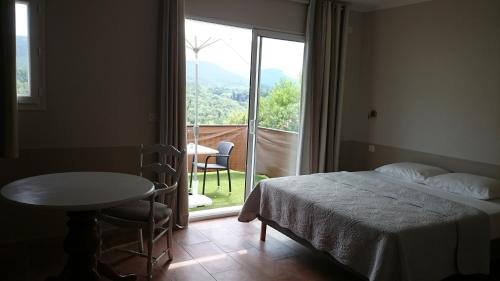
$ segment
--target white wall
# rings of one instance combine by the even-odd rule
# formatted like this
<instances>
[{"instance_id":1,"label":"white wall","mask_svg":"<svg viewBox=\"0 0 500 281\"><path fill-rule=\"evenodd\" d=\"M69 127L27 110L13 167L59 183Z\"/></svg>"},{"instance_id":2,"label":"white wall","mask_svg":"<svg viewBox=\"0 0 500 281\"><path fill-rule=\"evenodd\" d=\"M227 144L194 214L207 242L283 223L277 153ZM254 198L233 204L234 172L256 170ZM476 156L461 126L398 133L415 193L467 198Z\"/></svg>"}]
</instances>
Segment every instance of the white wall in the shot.
<instances>
[{"instance_id":1,"label":"white wall","mask_svg":"<svg viewBox=\"0 0 500 281\"><path fill-rule=\"evenodd\" d=\"M341 136L342 140L366 140L368 137L368 128L367 117L369 106L369 100L367 91L365 77L366 67L364 67L362 57L365 47L366 35L366 14L358 12L351 12L349 22L350 31L348 35L348 41L346 59L346 70L342 116L342 129Z\"/></svg>"},{"instance_id":2,"label":"white wall","mask_svg":"<svg viewBox=\"0 0 500 281\"><path fill-rule=\"evenodd\" d=\"M22 111L19 115L19 131L21 148L97 147L135 145L153 142L155 137L156 124L148 122L148 113L156 111L155 101L156 83L158 20L158 1L112 0L51 0L46 2L46 77L47 109L42 111Z\"/></svg>"},{"instance_id":3,"label":"white wall","mask_svg":"<svg viewBox=\"0 0 500 281\"><path fill-rule=\"evenodd\" d=\"M362 49L362 71L358 81L367 84L345 98L347 106L344 110L344 126L358 126L342 136L344 140L354 140L408 149L493 164L500 164L500 0L435 0L430 2L365 14L365 32ZM378 117L372 121L366 120L367 110L357 99L368 98L368 108L378 110ZM365 116L356 118L349 114L350 110Z\"/></svg>"}]
</instances>

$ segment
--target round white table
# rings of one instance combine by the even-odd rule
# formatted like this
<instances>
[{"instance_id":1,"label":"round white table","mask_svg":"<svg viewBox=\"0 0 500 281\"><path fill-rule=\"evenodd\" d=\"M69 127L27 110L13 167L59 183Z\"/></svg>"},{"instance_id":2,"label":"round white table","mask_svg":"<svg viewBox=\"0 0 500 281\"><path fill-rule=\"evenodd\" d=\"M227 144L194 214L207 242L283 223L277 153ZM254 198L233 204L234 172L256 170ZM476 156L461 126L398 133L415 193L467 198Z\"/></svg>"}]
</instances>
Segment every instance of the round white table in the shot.
<instances>
[{"instance_id":1,"label":"round white table","mask_svg":"<svg viewBox=\"0 0 500 281\"><path fill-rule=\"evenodd\" d=\"M68 233L64 242L64 248L68 256L66 266L59 276L47 280L56 280L89 281L100 280L99 272L114 280L135 280L135 275L120 276L113 272L110 268L96 260L96 254L99 242L97 232L96 217L98 210L122 204L127 202L145 198L152 194L154 190L154 183L142 177L127 174L103 172L70 172L35 176L15 181L3 187L1 191L2 196L13 202L30 206L66 210L68 217Z\"/></svg>"}]
</instances>

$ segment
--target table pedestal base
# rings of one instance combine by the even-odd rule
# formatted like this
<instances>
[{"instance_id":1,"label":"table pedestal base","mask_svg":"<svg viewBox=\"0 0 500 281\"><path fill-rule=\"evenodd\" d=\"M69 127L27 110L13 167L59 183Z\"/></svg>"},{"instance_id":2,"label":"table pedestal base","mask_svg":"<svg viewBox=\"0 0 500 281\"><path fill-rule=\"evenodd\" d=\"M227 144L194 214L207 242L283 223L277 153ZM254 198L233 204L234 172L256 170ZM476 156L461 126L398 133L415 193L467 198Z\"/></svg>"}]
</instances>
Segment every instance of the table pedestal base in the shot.
<instances>
[{"instance_id":1,"label":"table pedestal base","mask_svg":"<svg viewBox=\"0 0 500 281\"><path fill-rule=\"evenodd\" d=\"M96 218L96 211L83 211L81 212L68 212L68 232L64 242L64 249L68 256L66 264L59 276L46 278L46 281L96 281L101 280L100 274L112 280L124 280L129 281L136 280L136 275L119 275L115 272L107 265L98 261L96 257L97 250L99 246L99 239L97 231Z\"/></svg>"}]
</instances>

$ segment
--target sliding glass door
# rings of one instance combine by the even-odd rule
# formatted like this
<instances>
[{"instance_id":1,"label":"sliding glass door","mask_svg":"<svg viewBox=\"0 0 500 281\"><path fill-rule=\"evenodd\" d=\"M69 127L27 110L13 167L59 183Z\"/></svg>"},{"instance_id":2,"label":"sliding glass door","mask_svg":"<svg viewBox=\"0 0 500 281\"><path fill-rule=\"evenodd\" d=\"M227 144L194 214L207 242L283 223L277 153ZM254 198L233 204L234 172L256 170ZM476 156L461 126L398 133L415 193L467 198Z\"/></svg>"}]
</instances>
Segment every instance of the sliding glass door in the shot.
<instances>
[{"instance_id":1,"label":"sliding glass door","mask_svg":"<svg viewBox=\"0 0 500 281\"><path fill-rule=\"evenodd\" d=\"M218 208L240 206L251 189L262 179L295 174L300 113L302 63L303 59L303 37L268 31L229 26L187 19L186 24L186 72L188 152L189 158L189 200L190 212ZM232 150L222 151L225 142L232 144ZM228 154L227 158L222 159L221 154Z\"/></svg>"},{"instance_id":2,"label":"sliding glass door","mask_svg":"<svg viewBox=\"0 0 500 281\"><path fill-rule=\"evenodd\" d=\"M259 30L253 30L252 50L251 75L249 105L249 120L247 154L246 196L262 178L296 175L300 119L301 88L304 44L302 36Z\"/></svg>"},{"instance_id":3,"label":"sliding glass door","mask_svg":"<svg viewBox=\"0 0 500 281\"><path fill-rule=\"evenodd\" d=\"M248 99L249 95L252 30L248 29L188 19L185 26L186 30L186 84L187 100L186 104L187 118L187 129L189 182L190 195L189 200L190 211L196 211L237 206L242 205L244 199L246 156ZM231 151L221 151L220 146L230 142L233 146ZM228 158L217 157L217 154L231 154Z\"/></svg>"}]
</instances>

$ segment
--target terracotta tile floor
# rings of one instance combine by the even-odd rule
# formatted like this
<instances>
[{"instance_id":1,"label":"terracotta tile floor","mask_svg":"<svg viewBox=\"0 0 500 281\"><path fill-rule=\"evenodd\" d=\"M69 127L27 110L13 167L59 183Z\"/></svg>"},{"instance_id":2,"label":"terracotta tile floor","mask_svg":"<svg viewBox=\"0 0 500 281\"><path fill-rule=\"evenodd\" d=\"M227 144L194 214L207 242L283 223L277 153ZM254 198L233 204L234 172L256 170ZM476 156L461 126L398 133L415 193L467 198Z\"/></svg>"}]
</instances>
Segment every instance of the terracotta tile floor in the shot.
<instances>
[{"instance_id":1,"label":"terracotta tile floor","mask_svg":"<svg viewBox=\"0 0 500 281\"><path fill-rule=\"evenodd\" d=\"M166 263L166 259L154 267L154 281L161 281L262 281L293 281L298 280L307 281L322 280L345 281L361 281L357 277L336 265L328 259L313 252L271 228L267 228L267 242L259 241L260 222L244 223L238 222L235 217L192 223L188 229L174 232L173 254L175 259L170 263ZM24 270L23 264L10 263L0 260L0 268L6 266L12 271L18 268L15 279L3 274L1 280L15 281L24 280L35 281L44 280L44 277L58 272L64 262L60 241L43 248L33 246L29 252L37 255L29 262L29 270ZM104 260L119 272L124 273L135 273L139 275L138 281L146 281L145 274L146 265L144 259L115 251L103 256ZM500 280L500 264L497 260L492 266L493 276L479 276L449 278L445 281L481 281ZM161 250L166 240L162 238L157 244L156 251ZM20 251L10 251L16 254ZM52 256L47 258L47 252ZM16 257L16 261L23 260Z\"/></svg>"},{"instance_id":2,"label":"terracotta tile floor","mask_svg":"<svg viewBox=\"0 0 500 281\"><path fill-rule=\"evenodd\" d=\"M243 223L238 222L235 217L221 219L191 223L188 229L174 232L173 261L169 264L164 263L156 265L154 269L154 280L171 281L207 281L211 280L224 281L254 281L315 280L355 281L361 280L344 270L339 268L327 259L316 254L273 229L268 228L266 243L259 240L260 222ZM134 272L139 274L139 280L145 280L145 260L137 257L131 257L121 253L115 252L103 258L109 263L120 273Z\"/></svg>"}]
</instances>

